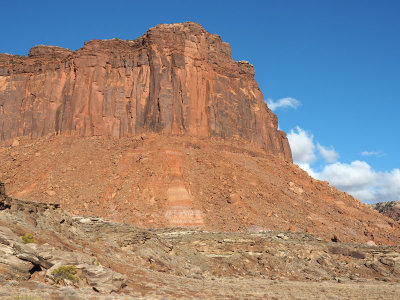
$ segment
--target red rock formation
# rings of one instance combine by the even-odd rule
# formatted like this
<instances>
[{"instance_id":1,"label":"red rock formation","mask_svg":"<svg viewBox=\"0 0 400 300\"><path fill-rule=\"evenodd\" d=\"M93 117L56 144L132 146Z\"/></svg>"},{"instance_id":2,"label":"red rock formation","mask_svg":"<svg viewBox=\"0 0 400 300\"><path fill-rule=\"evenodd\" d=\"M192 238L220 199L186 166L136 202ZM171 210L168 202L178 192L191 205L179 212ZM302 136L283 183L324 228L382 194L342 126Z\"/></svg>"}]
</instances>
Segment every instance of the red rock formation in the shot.
<instances>
[{"instance_id":1,"label":"red rock formation","mask_svg":"<svg viewBox=\"0 0 400 300\"><path fill-rule=\"evenodd\" d=\"M53 133L80 136L100 136L121 137L135 135L148 131L170 134L185 134L195 136L216 136L226 138L241 137L291 162L291 152L285 133L277 129L277 117L267 108L260 90L254 79L254 70L252 65L246 62L236 62L232 59L230 46L217 35L208 33L198 24L188 22L183 24L158 25L139 38L131 41L113 40L93 40L85 43L84 47L74 52L60 47L38 46L31 48L28 57L0 54L0 141L20 136L38 137Z\"/></svg>"}]
</instances>

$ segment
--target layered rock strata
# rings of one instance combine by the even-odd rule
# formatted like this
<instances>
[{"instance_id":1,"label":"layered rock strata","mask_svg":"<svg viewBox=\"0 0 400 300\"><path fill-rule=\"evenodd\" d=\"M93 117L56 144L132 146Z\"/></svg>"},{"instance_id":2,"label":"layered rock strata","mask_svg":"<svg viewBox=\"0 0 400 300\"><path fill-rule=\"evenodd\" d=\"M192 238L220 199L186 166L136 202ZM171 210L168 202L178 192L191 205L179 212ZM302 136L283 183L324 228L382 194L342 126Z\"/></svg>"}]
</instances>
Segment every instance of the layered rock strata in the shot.
<instances>
[{"instance_id":1,"label":"layered rock strata","mask_svg":"<svg viewBox=\"0 0 400 300\"><path fill-rule=\"evenodd\" d=\"M236 62L232 59L230 46L217 35L208 33L198 24L187 22L182 24L158 25L136 40L93 40L85 43L84 47L76 51L50 46L35 46L30 51L28 57L0 54L0 142L20 136L38 137L56 133L66 135L123 137L137 135L147 131L169 134L185 134L195 136L215 136L225 138L242 138L288 161L292 161L290 148L285 133L277 129L277 116L270 111L264 101L263 96L254 78L254 67L245 61Z\"/></svg>"},{"instance_id":2,"label":"layered rock strata","mask_svg":"<svg viewBox=\"0 0 400 300\"><path fill-rule=\"evenodd\" d=\"M345 299L397 299L400 291L400 245L385 246L363 245L326 241L309 234L290 232L265 231L246 233L228 233L186 229L142 229L122 223L115 223L96 217L72 216L55 205L25 201L3 196L0 188L0 294L2 299L181 299L195 298L200 299L337 299L339 293ZM74 266L76 273L74 281L52 273L61 266ZM29 232L38 239L36 243L23 244L20 236ZM93 291L112 294L101 295Z\"/></svg>"},{"instance_id":3,"label":"layered rock strata","mask_svg":"<svg viewBox=\"0 0 400 300\"><path fill-rule=\"evenodd\" d=\"M19 224L19 231L27 221L30 230L48 228L54 225L54 219L59 218L56 231L61 229L60 225L65 222L72 224L71 217L62 211L57 204L33 203L11 198L5 194L4 185L0 181L0 282L5 280L16 279L20 280L39 279L49 284L61 283L63 285L72 285L76 287L90 286L96 291L104 293L117 292L124 286L127 280L126 276L113 271L101 265L95 257L67 247L54 247L47 243L40 243L30 234L31 240L23 240L11 228L15 229L11 223ZM68 277L67 271L60 272L57 279L55 271L66 267L72 267L78 275ZM8 217L15 215L24 216L13 223ZM53 242L65 239L65 232L61 239L53 237ZM44 237L39 235L41 239Z\"/></svg>"}]
</instances>

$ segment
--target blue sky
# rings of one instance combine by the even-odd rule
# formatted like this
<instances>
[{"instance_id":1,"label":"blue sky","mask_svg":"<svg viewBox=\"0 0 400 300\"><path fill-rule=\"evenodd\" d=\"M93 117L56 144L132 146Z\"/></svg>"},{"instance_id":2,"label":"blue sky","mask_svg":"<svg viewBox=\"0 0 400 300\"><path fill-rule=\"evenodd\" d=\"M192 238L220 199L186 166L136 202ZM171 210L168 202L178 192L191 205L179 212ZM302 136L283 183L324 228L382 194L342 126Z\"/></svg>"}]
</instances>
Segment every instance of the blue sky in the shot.
<instances>
[{"instance_id":1,"label":"blue sky","mask_svg":"<svg viewBox=\"0 0 400 300\"><path fill-rule=\"evenodd\" d=\"M133 39L140 36L149 28L161 23L172 23L188 21L198 22L208 31L221 35L222 39L231 44L232 54L236 60L249 60L255 67L257 81L265 97L271 103L284 98L296 99L300 104L295 108L276 107L275 111L279 118L280 128L289 134L296 161L319 178L328 180L340 188L348 190L364 201L400 200L400 172L397 178L397 171L400 167L398 118L400 113L400 17L400 1L379 0L291 1L140 1L22 1L16 0L2 3L2 18L0 52L26 55L31 47L38 44L56 45L74 50L83 46L83 42L95 38L112 38ZM351 178L366 181L364 185L349 186L338 180L346 174L352 174ZM331 150L331 156L327 161L324 157L322 149ZM383 195L389 181L392 195ZM368 171L372 174L369 178L362 178ZM371 193L365 197L366 188Z\"/></svg>"}]
</instances>

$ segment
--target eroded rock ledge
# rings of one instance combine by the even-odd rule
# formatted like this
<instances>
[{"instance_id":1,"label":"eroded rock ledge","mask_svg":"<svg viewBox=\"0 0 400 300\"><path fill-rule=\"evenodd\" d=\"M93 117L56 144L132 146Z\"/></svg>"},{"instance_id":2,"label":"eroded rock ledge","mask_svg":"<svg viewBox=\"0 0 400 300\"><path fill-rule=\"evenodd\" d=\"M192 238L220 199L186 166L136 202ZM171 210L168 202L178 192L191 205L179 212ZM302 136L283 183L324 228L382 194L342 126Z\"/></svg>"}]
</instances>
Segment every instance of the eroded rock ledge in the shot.
<instances>
[{"instance_id":1,"label":"eroded rock ledge","mask_svg":"<svg viewBox=\"0 0 400 300\"><path fill-rule=\"evenodd\" d=\"M54 239L69 238L62 235L63 229L59 226L65 222L71 226L73 221L70 216L62 211L56 204L35 203L11 198L6 196L4 192L4 185L0 182L0 223L5 218L17 224L16 228L6 221L7 226L0 226L0 280L10 280L14 279L23 280L35 279L50 284L60 283L77 287L91 286L95 291L104 293L117 292L125 285L127 277L102 266L94 256L69 247L55 246L48 243L39 233L47 227L47 230L53 231L55 235ZM71 267L78 273L73 278L56 278L55 273L53 273L60 268ZM31 233L24 233L32 237L29 243L20 238L15 231L22 229L18 226L26 225L25 229L35 233L42 242L38 242ZM33 226L28 229L29 225Z\"/></svg>"},{"instance_id":2,"label":"eroded rock ledge","mask_svg":"<svg viewBox=\"0 0 400 300\"><path fill-rule=\"evenodd\" d=\"M231 287L236 284L234 292L243 295L256 295L272 282L303 282L306 287L312 282L352 284L353 288L371 280L376 281L399 282L400 268L400 246L375 246L363 244L348 244L326 241L310 234L287 232L262 231L249 233L223 233L181 229L142 229L124 224L110 222L100 218L72 216L56 206L14 199L4 195L4 189L0 188L0 286L15 286L14 293L19 293L17 287L30 282L31 293L69 299L60 295L60 283L56 285L53 271L61 266L76 266L78 281L63 280L62 284L71 285L76 290L69 290L69 294L75 294L74 299L86 299L78 292L83 290L88 298L88 286L98 292L108 293L118 290L124 300L127 295L135 297L161 295L176 298L188 298L194 290L203 298L226 295L226 291L220 291L221 284ZM22 244L20 236L29 232L37 238L37 243ZM210 286L215 280L219 287L215 290L204 289L204 284ZM246 290L247 282L251 282L259 290Z\"/></svg>"}]
</instances>

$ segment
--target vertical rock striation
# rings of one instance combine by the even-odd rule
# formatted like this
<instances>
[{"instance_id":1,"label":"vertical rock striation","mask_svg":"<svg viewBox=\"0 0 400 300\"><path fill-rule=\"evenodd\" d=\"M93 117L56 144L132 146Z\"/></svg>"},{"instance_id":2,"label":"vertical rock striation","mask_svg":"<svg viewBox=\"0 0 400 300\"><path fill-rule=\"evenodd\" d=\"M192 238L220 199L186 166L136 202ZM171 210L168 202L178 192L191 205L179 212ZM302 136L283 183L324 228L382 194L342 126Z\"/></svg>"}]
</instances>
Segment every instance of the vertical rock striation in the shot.
<instances>
[{"instance_id":1,"label":"vertical rock striation","mask_svg":"<svg viewBox=\"0 0 400 300\"><path fill-rule=\"evenodd\" d=\"M51 133L80 136L102 136L117 137L132 136L148 131L169 134L184 134L196 136L216 136L224 138L242 138L289 161L293 160L285 133L277 129L277 117L266 106L261 92L254 78L253 65L243 61L236 62L232 59L230 46L217 35L208 33L199 24L187 22L182 24L162 24L150 29L141 37L135 40L93 40L85 43L84 47L74 52L63 48L50 46L35 46L30 51L28 57L0 54L0 142L19 136L40 137Z\"/></svg>"}]
</instances>

